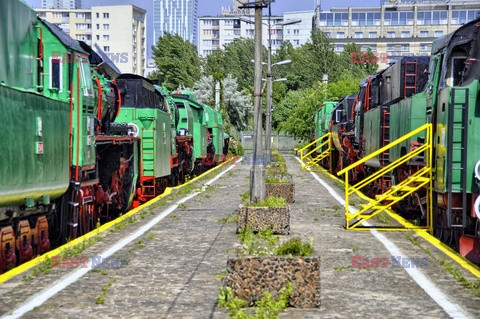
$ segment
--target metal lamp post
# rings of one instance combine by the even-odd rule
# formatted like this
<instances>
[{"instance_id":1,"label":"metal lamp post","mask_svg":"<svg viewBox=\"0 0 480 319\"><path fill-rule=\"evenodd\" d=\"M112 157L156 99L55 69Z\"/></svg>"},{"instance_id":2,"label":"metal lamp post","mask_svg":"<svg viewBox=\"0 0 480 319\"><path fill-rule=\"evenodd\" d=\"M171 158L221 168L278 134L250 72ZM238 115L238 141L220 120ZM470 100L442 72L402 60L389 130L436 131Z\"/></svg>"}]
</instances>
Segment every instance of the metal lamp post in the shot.
<instances>
[{"instance_id":1,"label":"metal lamp post","mask_svg":"<svg viewBox=\"0 0 480 319\"><path fill-rule=\"evenodd\" d=\"M272 66L279 65L283 65L291 63L291 60L286 60L271 64L272 49L271 42L271 4L269 4L269 14L268 25L264 23L268 28L269 35L268 36L268 52L267 63L262 62L263 65L267 65L267 80L266 86L267 90L266 101L266 118L265 141L265 155L266 163L271 164L271 147L272 115L273 82L280 82L278 81L273 81L274 76L272 72ZM303 20L299 19L289 20L282 23L274 24L277 25L291 25L300 23ZM252 24L258 21L253 22L251 20L240 18L241 21ZM255 64L255 59L251 61ZM288 79L282 79L282 81L286 81Z\"/></svg>"},{"instance_id":2,"label":"metal lamp post","mask_svg":"<svg viewBox=\"0 0 480 319\"><path fill-rule=\"evenodd\" d=\"M250 171L250 201L255 203L265 199L265 169L262 162L259 159L259 155L262 154L262 117L261 100L262 56L262 8L270 5L273 0L265 0L246 3L239 8L255 8L255 36L254 40L255 46L254 57L255 61L254 84L254 147L252 167Z\"/></svg>"}]
</instances>

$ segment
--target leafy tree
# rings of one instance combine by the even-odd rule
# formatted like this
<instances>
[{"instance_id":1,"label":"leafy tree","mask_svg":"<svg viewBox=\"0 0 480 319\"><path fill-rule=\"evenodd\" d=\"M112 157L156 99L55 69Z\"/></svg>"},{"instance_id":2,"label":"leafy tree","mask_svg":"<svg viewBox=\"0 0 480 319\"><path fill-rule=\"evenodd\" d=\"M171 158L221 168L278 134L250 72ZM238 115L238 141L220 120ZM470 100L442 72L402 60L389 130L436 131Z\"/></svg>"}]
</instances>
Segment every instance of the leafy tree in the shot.
<instances>
[{"instance_id":1,"label":"leafy tree","mask_svg":"<svg viewBox=\"0 0 480 319\"><path fill-rule=\"evenodd\" d=\"M327 89L325 84L318 81L311 88L288 92L286 97L279 106L279 109L275 111L274 120L280 120L279 129L296 137L308 139L313 129L314 124L313 119L314 114L326 99L327 95Z\"/></svg>"},{"instance_id":2,"label":"leafy tree","mask_svg":"<svg viewBox=\"0 0 480 319\"><path fill-rule=\"evenodd\" d=\"M235 129L239 131L247 129L248 125L248 120L252 109L253 111L253 106L251 100L251 96L243 91L239 91L239 86L236 79L231 76L227 76L224 81L223 85L224 89L223 99L225 103L226 107L226 117Z\"/></svg>"},{"instance_id":3,"label":"leafy tree","mask_svg":"<svg viewBox=\"0 0 480 319\"><path fill-rule=\"evenodd\" d=\"M180 86L191 87L200 77L201 72L200 67L200 63L195 46L189 42L184 40L178 35L173 35L169 33L165 33L152 48L154 60L158 69L150 74L150 77L157 79L170 90L176 89Z\"/></svg>"}]
</instances>

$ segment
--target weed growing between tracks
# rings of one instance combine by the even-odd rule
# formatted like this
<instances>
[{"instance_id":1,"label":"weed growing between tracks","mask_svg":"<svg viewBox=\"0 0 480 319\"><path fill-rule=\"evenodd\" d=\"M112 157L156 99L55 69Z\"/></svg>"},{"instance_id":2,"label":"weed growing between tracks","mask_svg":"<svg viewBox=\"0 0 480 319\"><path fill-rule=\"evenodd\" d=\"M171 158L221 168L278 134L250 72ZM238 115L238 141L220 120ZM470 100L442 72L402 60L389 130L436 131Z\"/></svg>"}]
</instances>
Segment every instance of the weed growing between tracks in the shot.
<instances>
[{"instance_id":1,"label":"weed growing between tracks","mask_svg":"<svg viewBox=\"0 0 480 319\"><path fill-rule=\"evenodd\" d=\"M480 297L480 280L473 281L466 279L454 265L452 261L448 261L443 258L437 259L429 249L422 246L420 241L413 236L414 232L409 229L406 233L407 239L413 244L417 246L421 249L429 256L434 260L438 262L445 269L463 286L471 290L471 291L475 296Z\"/></svg>"},{"instance_id":2,"label":"weed growing between tracks","mask_svg":"<svg viewBox=\"0 0 480 319\"><path fill-rule=\"evenodd\" d=\"M115 281L114 279L110 279L110 281L105 285L101 288L101 292L100 296L97 297L95 301L96 304L105 304L105 299L109 289Z\"/></svg>"}]
</instances>

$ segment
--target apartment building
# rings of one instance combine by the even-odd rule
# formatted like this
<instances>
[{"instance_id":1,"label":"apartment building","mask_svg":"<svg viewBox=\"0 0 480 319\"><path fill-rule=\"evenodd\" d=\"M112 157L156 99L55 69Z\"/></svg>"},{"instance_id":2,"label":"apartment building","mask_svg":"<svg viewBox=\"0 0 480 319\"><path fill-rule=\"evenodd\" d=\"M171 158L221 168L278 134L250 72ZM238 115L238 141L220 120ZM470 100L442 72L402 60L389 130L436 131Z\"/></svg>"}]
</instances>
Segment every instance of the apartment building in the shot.
<instances>
[{"instance_id":1,"label":"apartment building","mask_svg":"<svg viewBox=\"0 0 480 319\"><path fill-rule=\"evenodd\" d=\"M480 2L476 0L422 1L390 1L386 2L382 0L383 4L377 8L333 8L329 11L321 11L319 5L315 11L314 27L326 33L331 39L336 52L342 52L347 43L355 42L365 52L369 47L373 52L386 53L390 59L397 59L405 55L430 55L433 39L452 32L462 25L480 16Z\"/></svg>"},{"instance_id":2,"label":"apartment building","mask_svg":"<svg viewBox=\"0 0 480 319\"><path fill-rule=\"evenodd\" d=\"M147 51L146 32L146 11L133 5L120 5L116 6L94 6L90 9L36 9L40 17L45 19L50 22L57 25L74 39L83 41L93 47L96 44L104 51L120 70L123 73L132 73L140 75L145 75Z\"/></svg>"}]
</instances>

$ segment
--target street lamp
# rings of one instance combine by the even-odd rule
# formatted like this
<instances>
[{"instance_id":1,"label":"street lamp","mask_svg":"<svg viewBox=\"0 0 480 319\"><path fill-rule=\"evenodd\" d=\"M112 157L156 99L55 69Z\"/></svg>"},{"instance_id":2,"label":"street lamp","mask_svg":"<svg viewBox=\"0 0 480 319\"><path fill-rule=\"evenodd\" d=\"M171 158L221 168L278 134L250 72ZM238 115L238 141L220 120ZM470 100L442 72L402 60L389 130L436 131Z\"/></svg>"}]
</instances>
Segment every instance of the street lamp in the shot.
<instances>
[{"instance_id":1,"label":"street lamp","mask_svg":"<svg viewBox=\"0 0 480 319\"><path fill-rule=\"evenodd\" d=\"M264 199L265 197L265 169L261 161L258 160L258 155L262 153L262 119L261 100L262 52L262 9L270 4L273 0L261 0L263 1L248 2L239 7L243 9L255 8L255 34L254 41L255 45L254 56L255 62L254 85L254 147L252 167L250 171L250 201L256 203Z\"/></svg>"}]
</instances>

